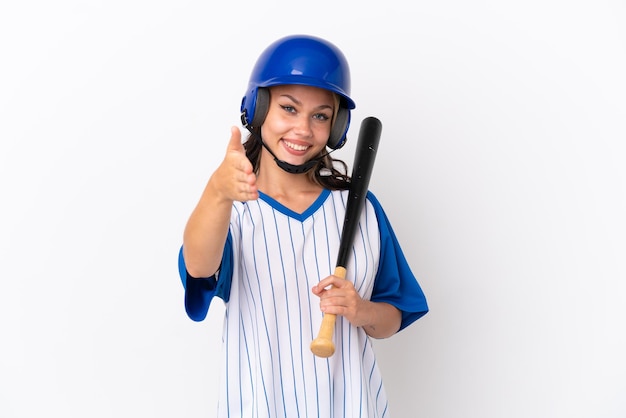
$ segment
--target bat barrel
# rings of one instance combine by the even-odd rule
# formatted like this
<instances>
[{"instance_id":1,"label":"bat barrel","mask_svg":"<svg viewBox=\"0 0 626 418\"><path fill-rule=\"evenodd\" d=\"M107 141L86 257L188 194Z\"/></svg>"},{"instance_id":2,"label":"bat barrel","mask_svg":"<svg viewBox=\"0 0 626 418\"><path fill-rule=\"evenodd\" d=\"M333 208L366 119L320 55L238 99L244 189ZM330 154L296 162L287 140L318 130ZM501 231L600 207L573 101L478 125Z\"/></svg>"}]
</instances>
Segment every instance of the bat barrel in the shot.
<instances>
[{"instance_id":1,"label":"bat barrel","mask_svg":"<svg viewBox=\"0 0 626 418\"><path fill-rule=\"evenodd\" d=\"M336 266L345 267L350 253L358 222L369 186L369 181L373 168L382 130L382 124L379 119L372 117L367 117L362 122L357 143L351 180L352 184L349 193L343 227L342 236L342 242L338 254Z\"/></svg>"}]
</instances>

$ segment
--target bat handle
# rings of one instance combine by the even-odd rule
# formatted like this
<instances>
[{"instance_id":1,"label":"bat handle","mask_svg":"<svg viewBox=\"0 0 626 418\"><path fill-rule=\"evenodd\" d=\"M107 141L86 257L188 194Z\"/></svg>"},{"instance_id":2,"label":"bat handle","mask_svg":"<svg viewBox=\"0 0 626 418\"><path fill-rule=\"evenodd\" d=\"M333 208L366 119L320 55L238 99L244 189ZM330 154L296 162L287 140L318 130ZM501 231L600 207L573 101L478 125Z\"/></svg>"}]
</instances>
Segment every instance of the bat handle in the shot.
<instances>
[{"instance_id":1,"label":"bat handle","mask_svg":"<svg viewBox=\"0 0 626 418\"><path fill-rule=\"evenodd\" d=\"M310 348L314 355L325 358L329 357L335 352L335 347L332 338L334 332L336 316L335 314L324 314L317 338L312 341ZM334 275L343 279L346 275L346 269L338 265L335 269Z\"/></svg>"}]
</instances>

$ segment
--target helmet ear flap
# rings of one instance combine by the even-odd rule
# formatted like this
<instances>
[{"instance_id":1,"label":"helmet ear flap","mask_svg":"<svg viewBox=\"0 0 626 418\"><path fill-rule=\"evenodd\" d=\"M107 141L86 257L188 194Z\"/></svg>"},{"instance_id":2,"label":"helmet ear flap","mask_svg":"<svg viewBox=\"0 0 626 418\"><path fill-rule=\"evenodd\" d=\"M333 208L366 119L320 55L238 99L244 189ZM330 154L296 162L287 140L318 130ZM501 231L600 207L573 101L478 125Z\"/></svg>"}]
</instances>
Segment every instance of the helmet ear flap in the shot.
<instances>
[{"instance_id":1,"label":"helmet ear flap","mask_svg":"<svg viewBox=\"0 0 626 418\"><path fill-rule=\"evenodd\" d=\"M250 94L254 97L245 96L242 101L241 118L242 124L247 127L260 127L263 123L266 117L269 108L270 98L269 90L266 88L258 88Z\"/></svg>"},{"instance_id":2,"label":"helmet ear flap","mask_svg":"<svg viewBox=\"0 0 626 418\"><path fill-rule=\"evenodd\" d=\"M339 149L345 144L346 140L346 135L350 121L350 111L346 107L340 106L337 113L335 121L331 129L331 132L327 144L328 147L332 149Z\"/></svg>"},{"instance_id":3,"label":"helmet ear flap","mask_svg":"<svg viewBox=\"0 0 626 418\"><path fill-rule=\"evenodd\" d=\"M251 126L256 127L260 127L263 123L265 119L269 109L270 97L269 90L265 88L258 88L256 94L256 102L254 112L253 116L252 114Z\"/></svg>"}]
</instances>

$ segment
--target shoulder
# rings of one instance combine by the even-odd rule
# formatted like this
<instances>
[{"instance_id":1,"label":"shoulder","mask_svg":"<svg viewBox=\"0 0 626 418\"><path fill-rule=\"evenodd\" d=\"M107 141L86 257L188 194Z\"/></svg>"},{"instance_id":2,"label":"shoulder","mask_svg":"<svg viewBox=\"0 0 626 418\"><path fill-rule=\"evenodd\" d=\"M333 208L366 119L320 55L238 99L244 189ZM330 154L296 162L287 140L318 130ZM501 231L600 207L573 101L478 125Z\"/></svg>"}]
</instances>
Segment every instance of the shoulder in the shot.
<instances>
[{"instance_id":1,"label":"shoulder","mask_svg":"<svg viewBox=\"0 0 626 418\"><path fill-rule=\"evenodd\" d=\"M388 222L387 217L382 205L378 199L372 191L368 191L366 197L367 201L378 218L379 222Z\"/></svg>"},{"instance_id":2,"label":"shoulder","mask_svg":"<svg viewBox=\"0 0 626 418\"><path fill-rule=\"evenodd\" d=\"M376 208L382 210L382 206L379 201L377 197L375 195L371 190L368 190L366 197L367 200Z\"/></svg>"}]
</instances>

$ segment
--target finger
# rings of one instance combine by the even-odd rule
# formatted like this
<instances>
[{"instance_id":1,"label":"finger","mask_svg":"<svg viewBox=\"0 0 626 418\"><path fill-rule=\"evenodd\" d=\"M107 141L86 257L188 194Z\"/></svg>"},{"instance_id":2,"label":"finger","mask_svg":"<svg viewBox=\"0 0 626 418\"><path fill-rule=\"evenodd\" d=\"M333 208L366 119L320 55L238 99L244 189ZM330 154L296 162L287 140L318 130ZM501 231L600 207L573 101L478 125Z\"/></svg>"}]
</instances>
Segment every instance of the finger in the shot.
<instances>
[{"instance_id":1,"label":"finger","mask_svg":"<svg viewBox=\"0 0 626 418\"><path fill-rule=\"evenodd\" d=\"M312 287L312 290L315 295L319 296L323 293L327 291L332 285L332 276L330 276L320 281L319 283Z\"/></svg>"},{"instance_id":2,"label":"finger","mask_svg":"<svg viewBox=\"0 0 626 418\"><path fill-rule=\"evenodd\" d=\"M228 146L228 151L233 151L244 152L244 148L242 143L241 140L241 134L240 130L236 126L232 126L231 129L231 135Z\"/></svg>"},{"instance_id":3,"label":"finger","mask_svg":"<svg viewBox=\"0 0 626 418\"><path fill-rule=\"evenodd\" d=\"M326 288L332 287L336 287L341 288L350 285L349 281L339 277L332 275L325 278L318 283L317 287L325 289Z\"/></svg>"}]
</instances>

